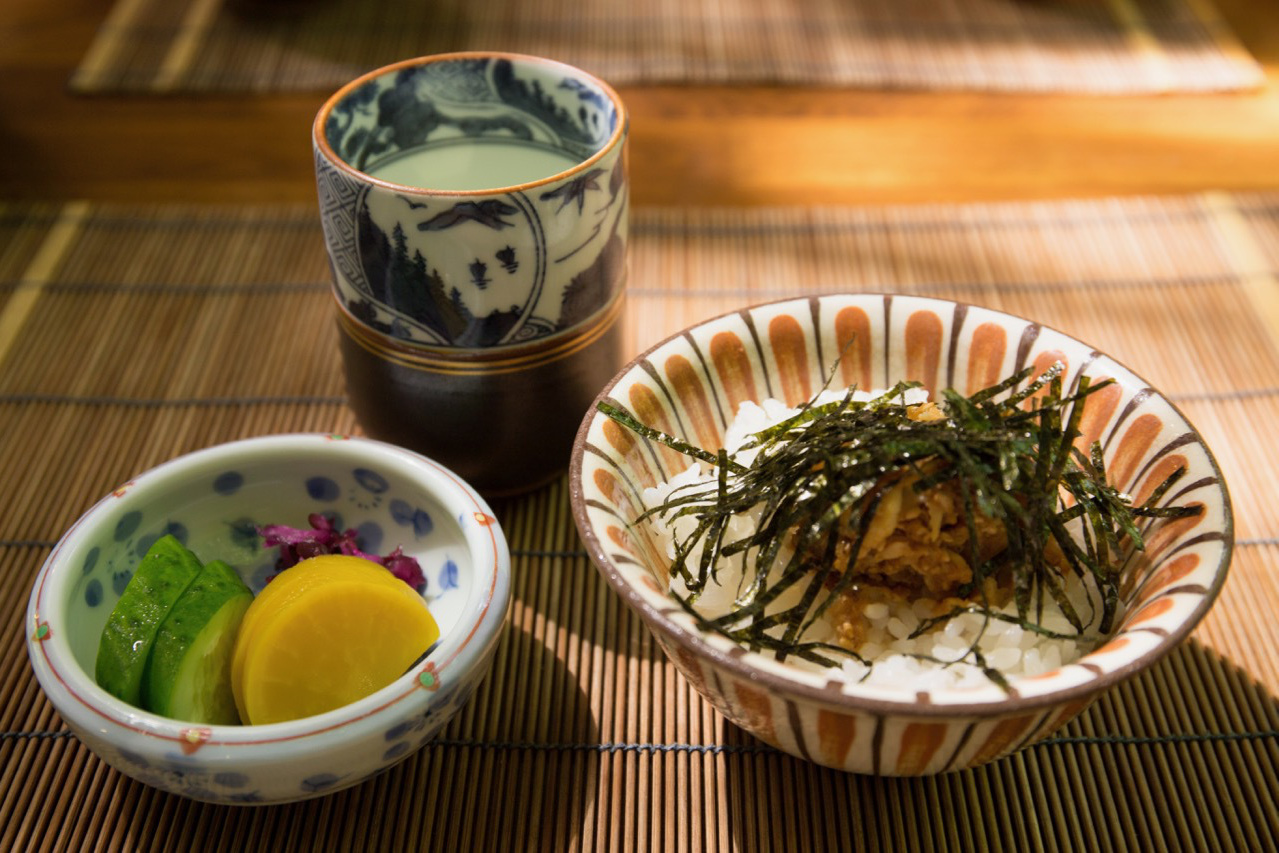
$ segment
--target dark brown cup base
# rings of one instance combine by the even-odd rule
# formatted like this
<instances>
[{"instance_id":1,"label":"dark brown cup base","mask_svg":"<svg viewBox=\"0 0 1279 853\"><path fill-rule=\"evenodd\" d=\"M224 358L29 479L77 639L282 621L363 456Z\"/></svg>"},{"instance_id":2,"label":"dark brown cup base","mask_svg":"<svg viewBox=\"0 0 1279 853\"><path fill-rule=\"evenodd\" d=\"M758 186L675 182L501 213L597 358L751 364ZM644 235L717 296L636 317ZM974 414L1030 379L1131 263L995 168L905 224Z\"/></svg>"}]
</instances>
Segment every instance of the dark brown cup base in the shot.
<instances>
[{"instance_id":1,"label":"dark brown cup base","mask_svg":"<svg viewBox=\"0 0 1279 853\"><path fill-rule=\"evenodd\" d=\"M615 318L607 329L577 352L514 369L502 365L486 372L474 361L463 362L469 369L456 373L398 363L356 341L340 321L338 327L349 402L368 436L417 451L452 469L488 499L516 494L547 484L567 468L575 432L599 390L613 377L622 364L621 328Z\"/></svg>"}]
</instances>

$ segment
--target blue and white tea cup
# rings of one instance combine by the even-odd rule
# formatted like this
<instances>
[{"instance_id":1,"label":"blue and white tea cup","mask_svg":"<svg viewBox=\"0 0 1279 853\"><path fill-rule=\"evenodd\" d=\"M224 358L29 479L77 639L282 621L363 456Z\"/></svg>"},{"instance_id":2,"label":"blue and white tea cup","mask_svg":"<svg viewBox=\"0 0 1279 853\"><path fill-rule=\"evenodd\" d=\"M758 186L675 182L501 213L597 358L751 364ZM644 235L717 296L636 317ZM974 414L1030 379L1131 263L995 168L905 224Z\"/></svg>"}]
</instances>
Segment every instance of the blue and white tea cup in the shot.
<instances>
[{"instance_id":1,"label":"blue and white tea cup","mask_svg":"<svg viewBox=\"0 0 1279 853\"><path fill-rule=\"evenodd\" d=\"M528 489L557 475L567 464L574 430L594 395L622 364L620 325L626 274L628 186L624 150L628 116L610 86L578 69L546 59L505 53L456 53L408 60L371 72L346 85L324 104L314 123L313 140L322 223L331 267L349 399L367 433L439 458L489 495Z\"/></svg>"}]
</instances>

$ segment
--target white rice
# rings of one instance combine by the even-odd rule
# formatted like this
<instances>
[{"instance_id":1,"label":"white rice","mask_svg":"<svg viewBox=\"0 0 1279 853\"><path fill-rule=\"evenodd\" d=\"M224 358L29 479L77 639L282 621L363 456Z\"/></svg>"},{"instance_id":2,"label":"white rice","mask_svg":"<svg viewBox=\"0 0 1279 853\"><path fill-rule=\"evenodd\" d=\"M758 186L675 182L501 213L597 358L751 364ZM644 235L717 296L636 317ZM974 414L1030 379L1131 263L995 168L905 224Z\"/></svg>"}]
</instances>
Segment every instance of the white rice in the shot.
<instances>
[{"instance_id":1,"label":"white rice","mask_svg":"<svg viewBox=\"0 0 1279 853\"><path fill-rule=\"evenodd\" d=\"M869 624L865 643L856 651L874 666L836 654L846 678L864 683L897 687L907 680L917 689L981 687L990 683L987 675L973 663L969 650L974 643L989 664L1011 681L1051 671L1087 652L1087 643L1071 639L1060 640L1022 629L1019 625L974 614L963 614L941 623L915 639L909 637L924 619L934 614L939 603L928 599L905 602L868 602L862 610ZM725 434L725 448L737 462L749 465L758 450L738 451L750 435L782 421L798 412L773 398L759 404L744 402ZM719 561L714 578L694 601L694 608L705 618L716 618L734 611L746 560L755 556L750 552ZM718 483L714 467L693 463L687 470L643 493L646 506L659 506L673 494L706 493L710 501ZM672 520L659 517L653 525L667 547L668 558L675 558L675 543L688 537L696 526L696 519L688 516ZM1046 595L1040 627L1057 634L1075 633L1058 606ZM728 526L725 542L752 535L758 522L758 511L735 516ZM811 642L830 641L835 627L820 619L800 639ZM1091 613L1083 583L1067 584L1072 603L1081 615ZM770 613L795 606L803 592L797 583L766 610ZM686 600L690 593L682 578L672 577L671 592ZM912 405L927 401L927 392L918 389L906 392L904 403ZM690 569L698 565L701 549L700 542L685 560ZM818 397L817 404L842 399L844 392L825 392ZM885 392L855 392L855 399L865 402ZM791 655L787 662L807 669L818 666ZM787 563L790 555L782 552L775 563L774 575ZM1016 607L1011 601L1001 612L1016 617ZM941 661L922 660L913 655L926 655Z\"/></svg>"}]
</instances>

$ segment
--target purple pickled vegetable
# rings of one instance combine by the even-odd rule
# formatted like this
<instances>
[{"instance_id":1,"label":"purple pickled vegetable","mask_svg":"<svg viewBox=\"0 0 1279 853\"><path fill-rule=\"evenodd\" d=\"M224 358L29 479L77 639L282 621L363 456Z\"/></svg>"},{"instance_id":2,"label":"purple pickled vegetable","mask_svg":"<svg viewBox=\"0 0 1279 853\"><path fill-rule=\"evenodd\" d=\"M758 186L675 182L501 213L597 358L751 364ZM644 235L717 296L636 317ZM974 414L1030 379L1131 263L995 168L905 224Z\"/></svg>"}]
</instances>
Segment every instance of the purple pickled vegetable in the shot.
<instances>
[{"instance_id":1,"label":"purple pickled vegetable","mask_svg":"<svg viewBox=\"0 0 1279 853\"><path fill-rule=\"evenodd\" d=\"M394 575L420 593L426 588L426 578L416 558L403 554L400 546L384 557L362 551L357 544L358 532L354 529L339 531L330 518L320 513L312 513L307 517L311 530L295 528L284 525L268 525L257 528L267 547L278 547L279 555L276 562L277 574L311 557L333 554L359 557L384 566Z\"/></svg>"}]
</instances>

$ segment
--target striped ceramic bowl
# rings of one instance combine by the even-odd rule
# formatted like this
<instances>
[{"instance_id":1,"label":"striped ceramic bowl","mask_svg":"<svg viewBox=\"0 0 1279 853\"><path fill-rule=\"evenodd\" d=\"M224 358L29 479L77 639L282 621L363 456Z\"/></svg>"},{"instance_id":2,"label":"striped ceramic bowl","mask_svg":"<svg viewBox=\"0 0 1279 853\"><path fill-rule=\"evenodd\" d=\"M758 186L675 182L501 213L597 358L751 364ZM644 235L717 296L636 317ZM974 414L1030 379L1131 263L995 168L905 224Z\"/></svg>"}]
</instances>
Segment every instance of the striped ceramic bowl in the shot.
<instances>
[{"instance_id":1,"label":"striped ceramic bowl","mask_svg":"<svg viewBox=\"0 0 1279 853\"><path fill-rule=\"evenodd\" d=\"M973 688L921 689L919 685L872 686L786 664L699 629L663 587L668 560L645 526L632 524L644 509L642 490L684 469L687 459L625 430L592 407L578 433L570 471L574 517L592 559L624 600L642 616L676 667L722 714L760 739L788 753L848 771L889 775L923 775L971 767L1008 755L1052 733L1087 707L1100 693L1151 665L1185 637L1210 607L1225 579L1233 542L1231 507L1219 468L1197 431L1172 404L1137 375L1092 347L1034 322L980 307L918 297L854 294L795 299L758 306L702 322L658 344L623 369L598 397L623 406L651 426L712 450L722 446L721 437L741 401L774 397L794 407L814 396L840 353L836 382L883 389L902 379L917 380L934 392L950 387L969 394L1030 365L1042 370L1061 360L1068 388L1082 375L1117 381L1089 398L1081 427L1087 442L1102 441L1110 482L1142 501L1180 465L1189 470L1164 501L1202 506L1198 515L1163 523L1148 536L1147 550L1123 584L1123 616L1114 635L1088 655L1041 675L1017 681L1010 693L990 682Z\"/></svg>"}]
</instances>

